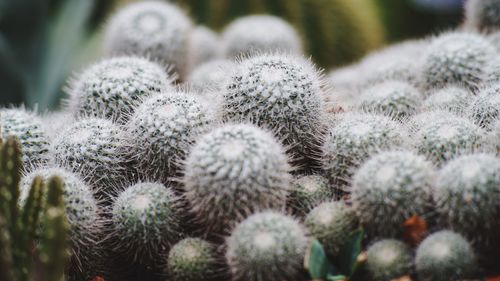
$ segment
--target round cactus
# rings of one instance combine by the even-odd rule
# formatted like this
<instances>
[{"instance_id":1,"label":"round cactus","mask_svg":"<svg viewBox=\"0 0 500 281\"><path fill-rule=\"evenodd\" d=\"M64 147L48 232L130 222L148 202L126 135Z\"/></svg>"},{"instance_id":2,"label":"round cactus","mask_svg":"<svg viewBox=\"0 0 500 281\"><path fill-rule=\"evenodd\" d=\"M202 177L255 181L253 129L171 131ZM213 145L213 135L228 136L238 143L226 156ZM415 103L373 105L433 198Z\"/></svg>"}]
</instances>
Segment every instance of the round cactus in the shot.
<instances>
[{"instance_id":1,"label":"round cactus","mask_svg":"<svg viewBox=\"0 0 500 281\"><path fill-rule=\"evenodd\" d=\"M330 129L323 146L323 167L326 176L334 186L348 192L352 175L355 169L366 159L372 154L381 150L404 146L407 142L408 132L398 123L387 117L379 115L362 113L345 113L339 116L334 126Z\"/></svg>"},{"instance_id":2,"label":"round cactus","mask_svg":"<svg viewBox=\"0 0 500 281\"><path fill-rule=\"evenodd\" d=\"M142 182L129 187L118 196L112 207L111 213L112 217L111 222L111 233L113 239L110 240L115 250L135 262L154 262L161 263L158 259L166 256L172 245L178 241L181 237L180 228L180 219L178 207L178 199L174 193L168 188L161 184L148 182Z\"/></svg>"},{"instance_id":3,"label":"round cactus","mask_svg":"<svg viewBox=\"0 0 500 281\"><path fill-rule=\"evenodd\" d=\"M468 89L472 91L477 91L481 83L487 79L487 66L489 62L494 56L495 52L494 48L487 39L480 35L469 33L446 33L434 39L424 57L421 74L422 85L426 90L443 88L450 85L463 85Z\"/></svg>"},{"instance_id":4,"label":"round cactus","mask_svg":"<svg viewBox=\"0 0 500 281\"><path fill-rule=\"evenodd\" d=\"M417 249L415 264L417 273L421 280L445 281L454 280L458 280L465 277L475 269L476 262L476 258L472 248L467 240L460 235L450 231L440 231L428 236L420 245Z\"/></svg>"},{"instance_id":5,"label":"round cactus","mask_svg":"<svg viewBox=\"0 0 500 281\"><path fill-rule=\"evenodd\" d=\"M78 174L100 195L109 195L114 193L117 185L124 179L127 160L123 151L125 140L124 132L119 127L107 119L89 118L80 121L67 128L54 142L53 150L55 161L58 165Z\"/></svg>"},{"instance_id":6,"label":"round cactus","mask_svg":"<svg viewBox=\"0 0 500 281\"><path fill-rule=\"evenodd\" d=\"M309 212L305 219L304 223L308 230L309 234L320 242L323 246L326 252L329 257L335 257L339 254L340 248L348 242L351 235L357 228L359 224L355 212L342 201L337 201L335 202L326 202L319 205Z\"/></svg>"},{"instance_id":7,"label":"round cactus","mask_svg":"<svg viewBox=\"0 0 500 281\"><path fill-rule=\"evenodd\" d=\"M492 129L492 130L490 133L490 139L492 144L496 149L497 156L498 155L500 155L500 119L499 119L493 124Z\"/></svg>"},{"instance_id":8,"label":"round cactus","mask_svg":"<svg viewBox=\"0 0 500 281\"><path fill-rule=\"evenodd\" d=\"M401 151L382 152L372 157L361 166L354 176L352 190L352 204L358 216L370 235L381 237L395 237L403 235L403 225L406 220L414 215L424 217L432 206L432 195L431 188L434 175L434 166L424 158L411 152Z\"/></svg>"},{"instance_id":9,"label":"round cactus","mask_svg":"<svg viewBox=\"0 0 500 281\"><path fill-rule=\"evenodd\" d=\"M364 90L359 99L359 107L369 111L371 111L388 114L397 118L401 118L412 115L418 110L422 103L422 97L420 93L416 88L405 82L397 81L387 81L373 86Z\"/></svg>"},{"instance_id":10,"label":"round cactus","mask_svg":"<svg viewBox=\"0 0 500 281\"><path fill-rule=\"evenodd\" d=\"M469 104L473 98L472 94L465 89L455 86L451 86L446 88L439 90L433 93L424 100L422 107L422 111L447 110L456 114L461 114Z\"/></svg>"},{"instance_id":11,"label":"round cactus","mask_svg":"<svg viewBox=\"0 0 500 281\"><path fill-rule=\"evenodd\" d=\"M40 117L40 122L42 126L48 137L51 141L57 138L60 134L64 130L75 122L74 115L70 112L66 110L62 110L58 111L47 112Z\"/></svg>"},{"instance_id":12,"label":"round cactus","mask_svg":"<svg viewBox=\"0 0 500 281\"><path fill-rule=\"evenodd\" d=\"M301 176L293 180L292 184L292 188L288 197L287 205L293 213L300 216L304 216L312 209L321 203L334 199L335 193L333 189L329 184L327 179L318 175L309 175L305 176Z\"/></svg>"},{"instance_id":13,"label":"round cactus","mask_svg":"<svg viewBox=\"0 0 500 281\"><path fill-rule=\"evenodd\" d=\"M31 166L35 166L46 163L49 159L49 154L50 146L48 137L42 126L41 122L35 114L20 108L4 108L0 110L0 138L5 138L8 136L13 135L17 137L20 143L23 154L22 158L25 168L29 170Z\"/></svg>"},{"instance_id":14,"label":"round cactus","mask_svg":"<svg viewBox=\"0 0 500 281\"><path fill-rule=\"evenodd\" d=\"M146 1L130 4L124 7L113 16L106 28L105 37L105 52L110 55L135 55L148 57L152 59L172 66L182 77L187 66L187 50L190 31L192 27L191 21L183 11L173 4L159 1Z\"/></svg>"},{"instance_id":15,"label":"round cactus","mask_svg":"<svg viewBox=\"0 0 500 281\"><path fill-rule=\"evenodd\" d=\"M500 159L494 155L484 154L474 154L462 156L448 163L440 172L435 182L434 196L436 203L436 208L442 219L454 230L467 236L474 242L484 245L496 239L492 230L500 228L500 224L498 220L500 213L498 206L498 202L500 202Z\"/></svg>"},{"instance_id":16,"label":"round cactus","mask_svg":"<svg viewBox=\"0 0 500 281\"><path fill-rule=\"evenodd\" d=\"M200 65L216 58L219 56L219 40L218 36L215 32L208 28L204 26L198 26L191 31L189 38L188 61L188 69L191 71Z\"/></svg>"},{"instance_id":17,"label":"round cactus","mask_svg":"<svg viewBox=\"0 0 500 281\"><path fill-rule=\"evenodd\" d=\"M91 66L75 79L69 90L70 97L69 104L70 110L77 116L107 118L124 123L135 107L140 104L141 100L151 95L157 94L171 88L170 83L172 79L168 77L167 73L158 65L143 58L129 57L117 57L99 62Z\"/></svg>"},{"instance_id":18,"label":"round cactus","mask_svg":"<svg viewBox=\"0 0 500 281\"><path fill-rule=\"evenodd\" d=\"M500 0L467 0L465 7L466 21L466 25L480 31L492 31L496 30L500 28Z\"/></svg>"},{"instance_id":19,"label":"round cactus","mask_svg":"<svg viewBox=\"0 0 500 281\"><path fill-rule=\"evenodd\" d=\"M229 79L231 73L235 66L234 62L227 60L213 60L200 65L194 69L190 74L187 79L187 83L191 86L197 91L201 93L214 94L218 94L222 92L224 88L226 83Z\"/></svg>"},{"instance_id":20,"label":"round cactus","mask_svg":"<svg viewBox=\"0 0 500 281\"><path fill-rule=\"evenodd\" d=\"M130 138L127 145L130 156L137 163L139 172L149 179L166 182L168 177L175 176L180 163L184 158L186 152L199 135L204 133L212 118L198 101L186 93L179 92L156 95L146 100L138 107L127 125L127 137Z\"/></svg>"},{"instance_id":21,"label":"round cactus","mask_svg":"<svg viewBox=\"0 0 500 281\"><path fill-rule=\"evenodd\" d=\"M287 280L296 280L297 274L302 270L302 266L308 241L302 226L291 218L281 214L268 211L250 216L236 227L227 241L227 250L226 257L233 279L237 281L264 281Z\"/></svg>"},{"instance_id":22,"label":"round cactus","mask_svg":"<svg viewBox=\"0 0 500 281\"><path fill-rule=\"evenodd\" d=\"M381 281L396 280L399 278L409 274L412 268L412 255L408 246L404 243L400 241L392 239L385 239L377 242L370 246L367 251L367 270L374 281Z\"/></svg>"},{"instance_id":23,"label":"round cactus","mask_svg":"<svg viewBox=\"0 0 500 281\"><path fill-rule=\"evenodd\" d=\"M274 139L272 135L252 125L226 125L220 128L216 129L200 138L190 152L185 165L184 178L187 200L191 202L192 210L196 217L206 225L207 232L222 233L227 233L236 222L257 211L270 208L281 209L285 207L287 194L290 188L290 181L288 160L281 145Z\"/></svg>"},{"instance_id":24,"label":"round cactus","mask_svg":"<svg viewBox=\"0 0 500 281\"><path fill-rule=\"evenodd\" d=\"M198 238L186 238L174 245L170 250L167 262L168 268L168 272L172 277L174 281L196 281L211 280L217 272L218 260L215 246L208 242Z\"/></svg>"},{"instance_id":25,"label":"round cactus","mask_svg":"<svg viewBox=\"0 0 500 281\"><path fill-rule=\"evenodd\" d=\"M468 109L468 115L473 119L475 123L483 128L490 129L491 126L496 119L500 119L500 83L496 83L485 88L481 90L477 96L474 99Z\"/></svg>"},{"instance_id":26,"label":"round cactus","mask_svg":"<svg viewBox=\"0 0 500 281\"><path fill-rule=\"evenodd\" d=\"M281 52L295 54L300 54L302 51L302 44L299 36L291 25L278 17L267 15L253 15L237 19L227 26L222 35L222 42L223 54L228 58L236 58L242 56L246 56L258 53Z\"/></svg>"},{"instance_id":27,"label":"round cactus","mask_svg":"<svg viewBox=\"0 0 500 281\"><path fill-rule=\"evenodd\" d=\"M294 161L306 168L313 166L319 153L319 145L324 128L326 111L323 105L322 90L322 83L319 74L309 61L298 57L266 54L242 61L227 84L224 95L224 106L223 119L234 121L249 121L262 127L272 129L285 145L291 147L290 153Z\"/></svg>"}]
</instances>

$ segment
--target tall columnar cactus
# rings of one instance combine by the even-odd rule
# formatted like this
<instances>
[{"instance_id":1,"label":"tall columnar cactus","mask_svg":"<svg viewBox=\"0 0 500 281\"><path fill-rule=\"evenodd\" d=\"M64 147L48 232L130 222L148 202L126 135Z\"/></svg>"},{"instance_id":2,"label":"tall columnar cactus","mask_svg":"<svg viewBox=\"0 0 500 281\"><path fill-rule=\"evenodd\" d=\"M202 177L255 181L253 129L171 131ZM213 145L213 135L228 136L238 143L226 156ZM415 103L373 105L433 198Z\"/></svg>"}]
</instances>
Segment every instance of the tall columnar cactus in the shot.
<instances>
[{"instance_id":1,"label":"tall columnar cactus","mask_svg":"<svg viewBox=\"0 0 500 281\"><path fill-rule=\"evenodd\" d=\"M323 104L322 94L323 90L321 77L319 73L310 62L300 57L276 54L266 54L243 60L228 81L224 90L223 119L240 122L251 122L259 126L273 130L277 137L283 141L284 145L290 147L290 154L297 165L302 165L304 169L314 167L319 154L319 146L324 128L326 110Z\"/></svg>"},{"instance_id":2,"label":"tall columnar cactus","mask_svg":"<svg viewBox=\"0 0 500 281\"><path fill-rule=\"evenodd\" d=\"M475 123L483 128L487 129L491 129L491 125L495 120L500 119L500 83L496 83L488 86L480 91L476 97L472 101L470 106L467 110L467 114L473 119Z\"/></svg>"},{"instance_id":3,"label":"tall columnar cactus","mask_svg":"<svg viewBox=\"0 0 500 281\"><path fill-rule=\"evenodd\" d=\"M0 137L6 137L10 135L13 135L17 137L23 150L22 159L26 169L28 170L34 166L46 163L49 159L49 152L50 148L48 136L43 128L42 123L35 114L21 108L4 108L0 110Z\"/></svg>"},{"instance_id":4,"label":"tall columnar cactus","mask_svg":"<svg viewBox=\"0 0 500 281\"><path fill-rule=\"evenodd\" d=\"M239 124L241 125L226 125L216 129L200 138L192 149L186 161L184 173L184 181L186 192L186 197L196 218L205 225L207 233L225 234L238 222L254 212L271 208L281 210L285 208L287 195L290 188L290 180L288 160L281 145L277 142L271 134L252 125Z\"/></svg>"},{"instance_id":5,"label":"tall columnar cactus","mask_svg":"<svg viewBox=\"0 0 500 281\"><path fill-rule=\"evenodd\" d=\"M400 241L392 239L385 239L377 242L370 246L367 251L367 270L374 281L380 281L395 280L411 273L412 261L412 255L408 246L404 243Z\"/></svg>"},{"instance_id":6,"label":"tall columnar cactus","mask_svg":"<svg viewBox=\"0 0 500 281\"><path fill-rule=\"evenodd\" d=\"M460 115L464 112L472 100L473 96L468 90L460 87L455 86L451 86L434 92L425 99L422 106L422 111L448 110L453 113Z\"/></svg>"},{"instance_id":7,"label":"tall columnar cactus","mask_svg":"<svg viewBox=\"0 0 500 281\"><path fill-rule=\"evenodd\" d=\"M327 179L319 175L307 175L305 176L299 176L292 181L292 186L287 201L287 207L296 215L304 217L311 210L315 207L320 204L334 199L336 194L334 189L329 184Z\"/></svg>"},{"instance_id":8,"label":"tall columnar cactus","mask_svg":"<svg viewBox=\"0 0 500 281\"><path fill-rule=\"evenodd\" d=\"M172 277L174 281L197 281L212 280L220 271L219 257L217 255L216 246L206 241L199 238L187 238L180 241L173 246L168 255L167 264L168 272Z\"/></svg>"},{"instance_id":9,"label":"tall columnar cactus","mask_svg":"<svg viewBox=\"0 0 500 281\"><path fill-rule=\"evenodd\" d=\"M164 91L171 88L170 82L173 80L160 65L149 61L147 59L135 57L118 57L107 59L90 66L81 74L75 77L69 88L69 110L77 117L93 117L106 118L124 123L133 111L134 107L140 104L141 101L147 97Z\"/></svg>"},{"instance_id":10,"label":"tall columnar cactus","mask_svg":"<svg viewBox=\"0 0 500 281\"><path fill-rule=\"evenodd\" d=\"M405 146L407 143L408 132L404 129L402 125L386 116L363 113L344 113L337 118L328 133L323 146L323 156L322 158L325 175L335 187L347 192L350 192L350 186L351 178L357 167L373 154L383 150Z\"/></svg>"},{"instance_id":11,"label":"tall columnar cactus","mask_svg":"<svg viewBox=\"0 0 500 281\"><path fill-rule=\"evenodd\" d=\"M198 137L207 131L207 126L215 120L207 110L197 99L185 93L177 92L169 92L149 98L139 106L127 125L128 151L138 165L138 169L148 180L158 180L164 182L170 177L176 176L180 165L190 147Z\"/></svg>"},{"instance_id":12,"label":"tall columnar cactus","mask_svg":"<svg viewBox=\"0 0 500 281\"><path fill-rule=\"evenodd\" d=\"M489 61L495 56L495 50L492 44L485 38L480 35L472 33L456 32L451 33L445 33L435 38L424 55L421 72L421 79L422 87L428 90L433 89L437 89L452 85L463 85L472 91L477 91L482 83L487 79L487 68Z\"/></svg>"},{"instance_id":13,"label":"tall columnar cactus","mask_svg":"<svg viewBox=\"0 0 500 281\"><path fill-rule=\"evenodd\" d=\"M466 2L465 9L466 19L465 23L467 27L473 28L479 31L483 31L490 32L500 29L500 1L496 0L467 0Z\"/></svg>"},{"instance_id":14,"label":"tall columnar cactus","mask_svg":"<svg viewBox=\"0 0 500 281\"><path fill-rule=\"evenodd\" d=\"M376 155L364 163L359 169L354 176L352 191L352 202L358 216L370 235L377 237L401 237L403 233L403 225L406 220L415 215L425 217L432 206L432 181L435 175L433 165L423 157L410 152L400 151L386 152Z\"/></svg>"},{"instance_id":15,"label":"tall columnar cactus","mask_svg":"<svg viewBox=\"0 0 500 281\"><path fill-rule=\"evenodd\" d=\"M275 212L268 211L250 216L236 227L227 241L227 250L226 257L233 279L239 281L263 281L286 280L296 280L298 274L302 268L303 261L308 241L302 226L291 218Z\"/></svg>"},{"instance_id":16,"label":"tall columnar cactus","mask_svg":"<svg viewBox=\"0 0 500 281\"><path fill-rule=\"evenodd\" d=\"M183 77L187 67L187 50L189 38L189 34L192 27L191 20L187 17L183 11L173 4L159 1L145 1L143 2L130 4L124 7L112 17L106 28L105 37L105 52L109 55L135 55L149 57L149 58L172 66L175 71Z\"/></svg>"},{"instance_id":17,"label":"tall columnar cactus","mask_svg":"<svg viewBox=\"0 0 500 281\"><path fill-rule=\"evenodd\" d=\"M32 183L24 204L20 205L18 200L20 195L19 186L22 170L22 165L20 145L14 137L9 137L0 148L0 253L0 276L2 281L18 281L29 280L34 277L34 260L38 261L41 275L39 280L48 281L63 281L68 260L68 246L69 232L64 203L62 199L63 184L59 178L55 177L50 178L47 187L41 177L36 177ZM33 251L34 239L38 238L38 244Z\"/></svg>"}]
</instances>

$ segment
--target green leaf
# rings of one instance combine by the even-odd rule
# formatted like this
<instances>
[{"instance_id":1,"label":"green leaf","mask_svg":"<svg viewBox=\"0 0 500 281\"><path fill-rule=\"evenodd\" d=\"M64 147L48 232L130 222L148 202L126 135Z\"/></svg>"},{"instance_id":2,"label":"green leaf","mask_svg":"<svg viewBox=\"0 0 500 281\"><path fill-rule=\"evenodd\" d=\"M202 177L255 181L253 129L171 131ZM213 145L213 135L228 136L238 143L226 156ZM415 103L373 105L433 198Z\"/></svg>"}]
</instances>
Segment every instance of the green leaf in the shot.
<instances>
[{"instance_id":1,"label":"green leaf","mask_svg":"<svg viewBox=\"0 0 500 281\"><path fill-rule=\"evenodd\" d=\"M323 247L318 240L314 240L311 244L310 248L306 256L305 261L305 267L308 271L312 279L317 279L326 280L327 275L336 275L336 270L334 266L329 262L327 258Z\"/></svg>"},{"instance_id":2,"label":"green leaf","mask_svg":"<svg viewBox=\"0 0 500 281\"><path fill-rule=\"evenodd\" d=\"M331 275L327 275L327 276L326 280L329 281L338 281L347 280L347 277L343 275L334 275L336 276Z\"/></svg>"},{"instance_id":3,"label":"green leaf","mask_svg":"<svg viewBox=\"0 0 500 281\"><path fill-rule=\"evenodd\" d=\"M357 259L360 254L362 250L362 241L364 234L363 228L359 228L359 229L355 231L351 234L350 238L347 243L342 246L337 257L337 260L335 264L338 268L341 273L347 276L351 276L353 274L356 264Z\"/></svg>"}]
</instances>

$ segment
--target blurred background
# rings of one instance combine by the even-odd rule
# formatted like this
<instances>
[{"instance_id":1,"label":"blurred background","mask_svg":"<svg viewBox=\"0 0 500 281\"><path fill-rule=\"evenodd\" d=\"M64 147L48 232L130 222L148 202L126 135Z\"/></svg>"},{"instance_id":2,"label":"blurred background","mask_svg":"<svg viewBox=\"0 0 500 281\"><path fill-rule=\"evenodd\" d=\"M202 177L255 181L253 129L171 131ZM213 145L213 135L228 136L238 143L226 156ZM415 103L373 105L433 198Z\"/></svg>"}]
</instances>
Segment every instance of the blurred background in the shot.
<instances>
[{"instance_id":1,"label":"blurred background","mask_svg":"<svg viewBox=\"0 0 500 281\"><path fill-rule=\"evenodd\" d=\"M308 52L316 63L327 70L342 66L356 61L369 52L381 48L385 45L410 38L417 38L430 35L457 26L463 18L462 11L463 0L169 0L179 4L190 14L194 21L220 31L228 22L242 15L267 13L277 15L289 21L301 34ZM73 72L78 71L101 57L101 45L102 29L109 15L121 6L134 1L130 0L0 0L0 106L24 104L30 108L42 111L56 108L64 94L64 85Z\"/></svg>"}]
</instances>

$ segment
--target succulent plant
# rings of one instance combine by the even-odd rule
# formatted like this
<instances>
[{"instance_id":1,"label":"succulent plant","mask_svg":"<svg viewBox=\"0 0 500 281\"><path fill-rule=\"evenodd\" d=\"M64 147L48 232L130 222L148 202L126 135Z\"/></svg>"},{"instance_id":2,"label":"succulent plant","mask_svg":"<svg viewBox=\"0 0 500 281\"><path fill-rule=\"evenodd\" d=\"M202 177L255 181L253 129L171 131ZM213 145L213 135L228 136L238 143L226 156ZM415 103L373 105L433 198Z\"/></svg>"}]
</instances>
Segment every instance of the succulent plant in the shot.
<instances>
[{"instance_id":1,"label":"succulent plant","mask_svg":"<svg viewBox=\"0 0 500 281\"><path fill-rule=\"evenodd\" d=\"M275 54L265 54L242 61L227 83L224 94L224 104L223 118L226 120L242 122L251 122L261 127L272 129L278 138L282 140L285 146L289 146L292 160L305 169L315 165L316 159L319 155L319 145L324 128L326 110L323 104L322 93L322 79L317 71L310 62L300 57Z\"/></svg>"},{"instance_id":2,"label":"succulent plant","mask_svg":"<svg viewBox=\"0 0 500 281\"><path fill-rule=\"evenodd\" d=\"M136 57L117 57L98 62L90 66L81 74L77 76L71 84L69 91L70 98L68 102L69 110L77 117L91 117L106 118L123 123L125 123L136 106L144 99L149 96L163 92L171 88L170 82L173 80L161 66L142 58Z\"/></svg>"},{"instance_id":3,"label":"succulent plant","mask_svg":"<svg viewBox=\"0 0 500 281\"><path fill-rule=\"evenodd\" d=\"M227 248L226 259L232 274L233 280L258 281L289 280L294 280L302 268L303 261L308 242L308 240L301 225L290 217L270 211L254 214L243 221L236 227L227 241Z\"/></svg>"},{"instance_id":4,"label":"succulent plant","mask_svg":"<svg viewBox=\"0 0 500 281\"><path fill-rule=\"evenodd\" d=\"M325 175L333 186L349 193L350 189L349 184L355 169L371 155L382 150L405 146L407 142L408 133L402 125L386 116L366 113L359 113L353 112L339 115L327 135L323 147L323 167Z\"/></svg>"},{"instance_id":5,"label":"succulent plant","mask_svg":"<svg viewBox=\"0 0 500 281\"><path fill-rule=\"evenodd\" d=\"M422 105L422 111L447 110L458 115L462 114L470 103L474 96L467 90L463 88L455 86L449 86L451 87L444 88L434 92L425 99Z\"/></svg>"},{"instance_id":6,"label":"succulent plant","mask_svg":"<svg viewBox=\"0 0 500 281\"><path fill-rule=\"evenodd\" d=\"M497 155L500 155L500 119L499 119L493 124L492 129L492 130L490 133L490 137L492 145L496 147L496 151Z\"/></svg>"},{"instance_id":7,"label":"succulent plant","mask_svg":"<svg viewBox=\"0 0 500 281\"><path fill-rule=\"evenodd\" d=\"M369 274L374 281L382 281L395 280L409 274L412 269L412 255L408 246L404 243L400 241L392 239L385 239L376 242L367 249L367 259L366 263Z\"/></svg>"},{"instance_id":8,"label":"succulent plant","mask_svg":"<svg viewBox=\"0 0 500 281\"><path fill-rule=\"evenodd\" d=\"M199 238L185 238L174 245L170 250L167 262L168 268L168 272L172 277L174 281L196 281L211 280L216 274L219 269L218 259L215 246L209 242L206 241Z\"/></svg>"},{"instance_id":9,"label":"succulent plant","mask_svg":"<svg viewBox=\"0 0 500 281\"><path fill-rule=\"evenodd\" d=\"M41 122L36 115L22 108L4 108L0 110L0 137L3 138L12 135L16 136L19 140L23 151L22 159L25 167L23 168L28 170L33 167L47 162L50 158L49 154L50 146L48 137L43 127Z\"/></svg>"},{"instance_id":10,"label":"succulent plant","mask_svg":"<svg viewBox=\"0 0 500 281\"><path fill-rule=\"evenodd\" d=\"M296 215L304 217L312 209L321 203L335 199L335 191L329 184L327 179L319 175L307 175L305 176L299 176L292 181L292 186L287 202L287 207Z\"/></svg>"},{"instance_id":11,"label":"succulent plant","mask_svg":"<svg viewBox=\"0 0 500 281\"><path fill-rule=\"evenodd\" d=\"M191 150L187 158L184 171L185 196L190 203L192 211L196 218L206 226L206 233L226 234L237 222L255 212L270 208L281 210L284 209L290 185L289 165L283 148L274 138L271 134L252 125L241 124L233 125L229 124L213 130L200 138Z\"/></svg>"},{"instance_id":12,"label":"succulent plant","mask_svg":"<svg viewBox=\"0 0 500 281\"><path fill-rule=\"evenodd\" d=\"M198 136L206 132L208 125L213 121L213 117L194 97L182 92L170 92L153 96L146 100L138 107L127 125L127 150L129 155L137 163L139 172L148 179L166 182L169 177L174 177L179 170L179 166L183 160L186 152L195 141Z\"/></svg>"},{"instance_id":13,"label":"succulent plant","mask_svg":"<svg viewBox=\"0 0 500 281\"><path fill-rule=\"evenodd\" d=\"M453 85L464 85L468 90L477 91L479 87L487 78L487 66L490 60L494 57L495 51L493 45L485 38L478 34L459 32L445 33L435 38L432 42L424 56L421 73L421 80L422 86L426 89L438 89Z\"/></svg>"},{"instance_id":14,"label":"succulent plant","mask_svg":"<svg viewBox=\"0 0 500 281\"><path fill-rule=\"evenodd\" d=\"M293 27L288 23L278 17L267 15L252 15L237 19L228 25L225 29L222 35L221 42L224 56L228 58L236 58L242 56L247 56L260 53L279 52L294 54L298 55L302 53L302 43L299 36Z\"/></svg>"},{"instance_id":15,"label":"succulent plant","mask_svg":"<svg viewBox=\"0 0 500 281\"><path fill-rule=\"evenodd\" d=\"M203 94L211 95L210 96L211 99L215 95L222 95L223 90L236 64L229 60L215 60L209 61L200 65L191 72L188 77L186 82L195 90Z\"/></svg>"},{"instance_id":16,"label":"succulent plant","mask_svg":"<svg viewBox=\"0 0 500 281\"><path fill-rule=\"evenodd\" d=\"M500 83L495 83L481 90L476 97L472 101L467 113L473 119L475 123L483 128L490 129L491 125L495 120L500 119Z\"/></svg>"},{"instance_id":17,"label":"succulent plant","mask_svg":"<svg viewBox=\"0 0 500 281\"><path fill-rule=\"evenodd\" d=\"M421 93L417 89L406 82L396 81L387 81L382 83L374 85L364 90L358 100L359 106L365 110L390 115L400 119L414 114L420 107L423 101Z\"/></svg>"},{"instance_id":18,"label":"succulent plant","mask_svg":"<svg viewBox=\"0 0 500 281\"><path fill-rule=\"evenodd\" d=\"M435 175L433 165L423 157L407 151L390 151L375 155L364 163L354 175L352 187L352 204L361 222L371 236L380 237L400 237L403 233L403 225L406 220L415 215L425 218L432 205L432 186Z\"/></svg>"},{"instance_id":19,"label":"succulent plant","mask_svg":"<svg viewBox=\"0 0 500 281\"><path fill-rule=\"evenodd\" d=\"M496 0L467 0L465 6L466 22L464 23L468 26L480 31L494 31L500 28L500 1Z\"/></svg>"},{"instance_id":20,"label":"succulent plant","mask_svg":"<svg viewBox=\"0 0 500 281\"><path fill-rule=\"evenodd\" d=\"M467 240L460 235L451 231L444 230L434 233L426 238L417 249L415 261L416 269L419 279L426 280L441 281L458 280L462 278L468 277L467 275L474 271L476 264L476 258L472 248Z\"/></svg>"},{"instance_id":21,"label":"succulent plant","mask_svg":"<svg viewBox=\"0 0 500 281\"><path fill-rule=\"evenodd\" d=\"M188 68L190 72L197 67L205 63L215 59L219 57L220 53L219 46L219 36L214 31L209 28L205 26L198 26L192 30L189 36L188 63Z\"/></svg>"},{"instance_id":22,"label":"succulent plant","mask_svg":"<svg viewBox=\"0 0 500 281\"><path fill-rule=\"evenodd\" d=\"M190 31L192 27L191 21L184 12L175 5L167 2L153 1L143 1L145 2L132 3L122 8L112 17L106 27L105 36L105 52L109 55L131 55L144 56L161 63L171 65L176 72L183 78L187 67L187 50Z\"/></svg>"},{"instance_id":23,"label":"succulent plant","mask_svg":"<svg viewBox=\"0 0 500 281\"><path fill-rule=\"evenodd\" d=\"M348 242L351 237L351 234L358 228L359 222L354 210L342 201L338 201L334 202L324 202L312 209L306 217L304 223L308 230L309 235L315 238L322 244L327 255L334 258L338 255L342 247Z\"/></svg>"},{"instance_id":24,"label":"succulent plant","mask_svg":"<svg viewBox=\"0 0 500 281\"><path fill-rule=\"evenodd\" d=\"M113 238L110 242L115 251L122 255L126 256L128 260L138 263L146 263L151 262L154 264L162 263L159 259L166 258L171 247L180 239L182 235L180 231L180 215L178 207L178 198L173 191L161 184L150 182L141 182L129 187L120 194L116 199L112 207L111 214L111 234Z\"/></svg>"}]
</instances>

